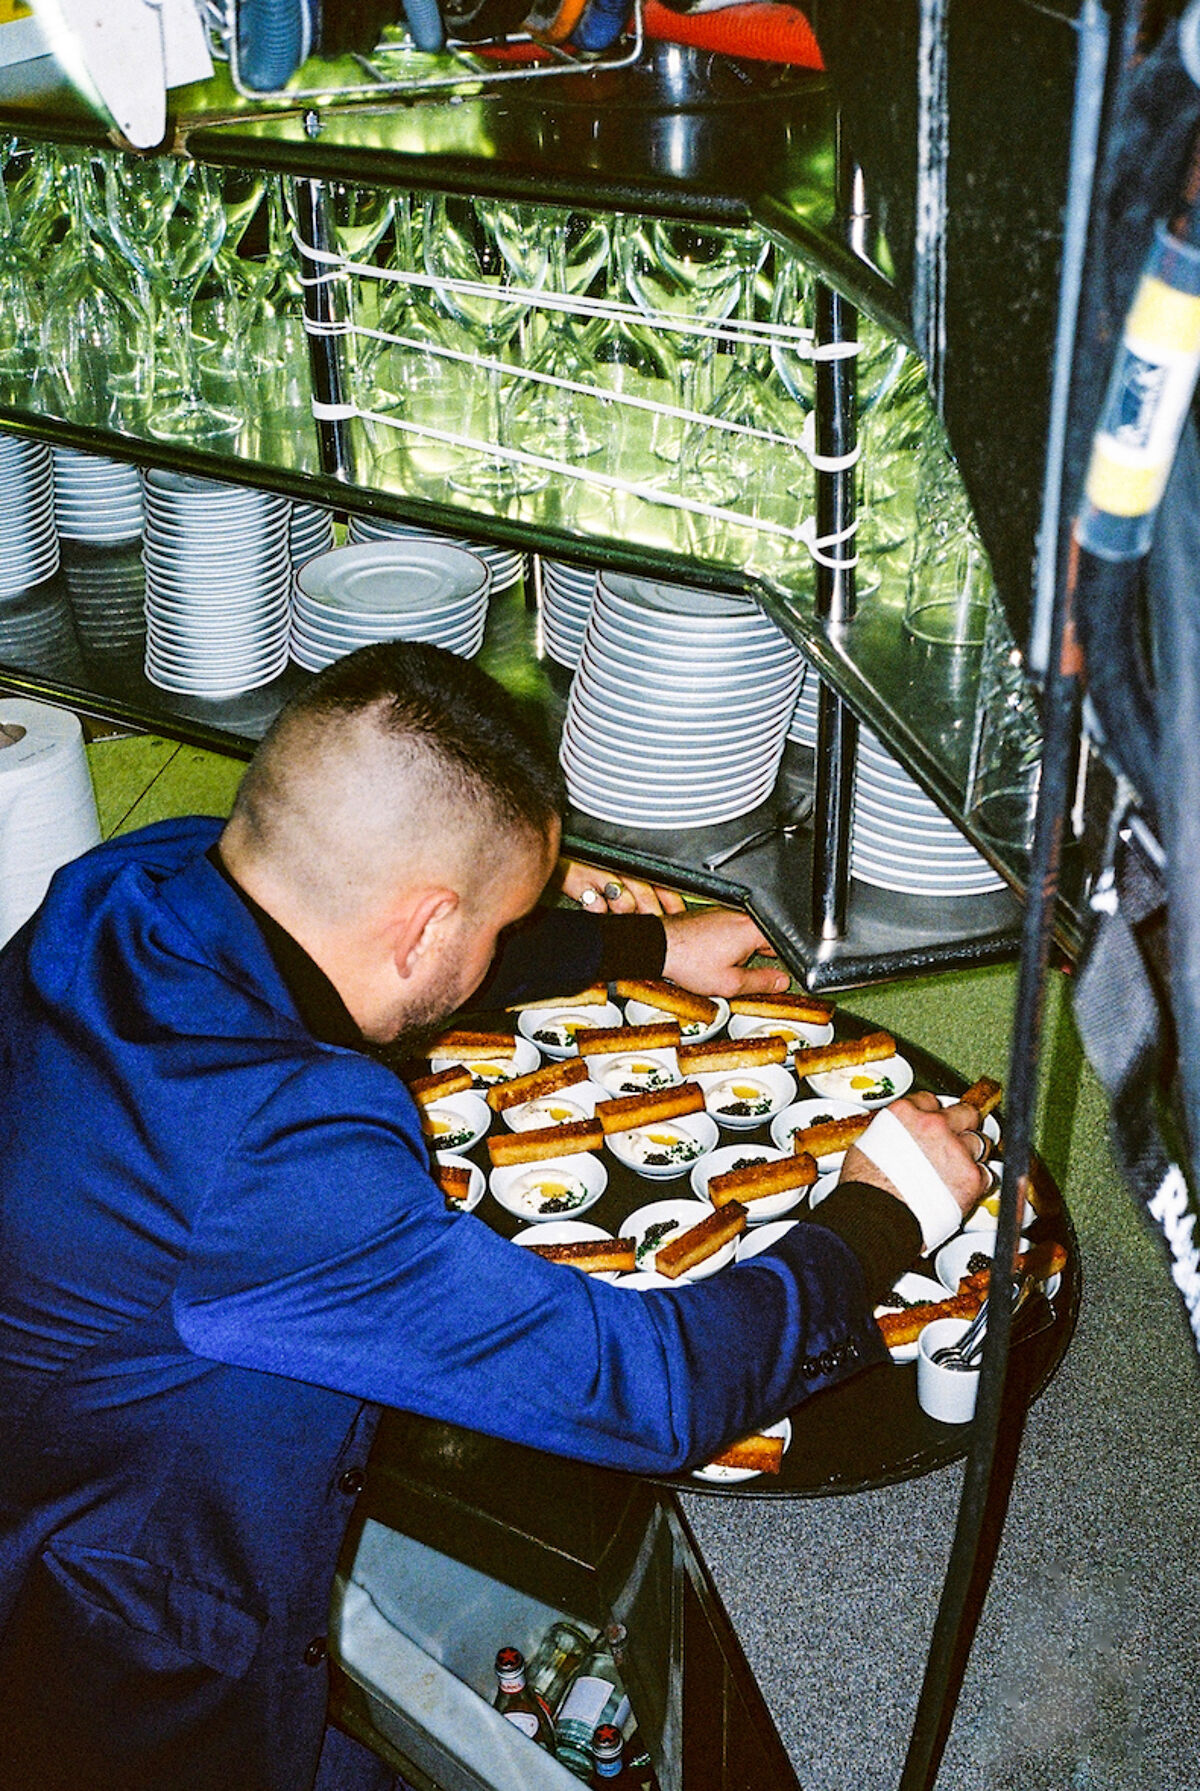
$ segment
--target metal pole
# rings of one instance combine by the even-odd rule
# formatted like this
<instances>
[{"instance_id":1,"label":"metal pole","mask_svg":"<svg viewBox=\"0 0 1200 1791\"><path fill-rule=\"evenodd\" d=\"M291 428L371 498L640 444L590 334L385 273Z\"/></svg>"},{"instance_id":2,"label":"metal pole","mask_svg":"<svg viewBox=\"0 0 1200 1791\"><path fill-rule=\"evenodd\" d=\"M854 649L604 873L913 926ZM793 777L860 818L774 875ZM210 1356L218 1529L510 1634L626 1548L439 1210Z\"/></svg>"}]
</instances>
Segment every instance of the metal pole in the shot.
<instances>
[{"instance_id":1,"label":"metal pole","mask_svg":"<svg viewBox=\"0 0 1200 1791\"><path fill-rule=\"evenodd\" d=\"M303 284L306 332L314 400L319 409L315 418L322 472L340 480L350 480L352 455L345 401L346 388L341 345L346 338L336 332L340 321L336 302L337 284L331 276L330 265L305 253L305 244L329 254L336 244L329 213L329 188L323 180L297 178L292 184L300 242L299 251Z\"/></svg>"},{"instance_id":2,"label":"metal pole","mask_svg":"<svg viewBox=\"0 0 1200 1791\"><path fill-rule=\"evenodd\" d=\"M816 535L821 546L815 567L815 611L833 627L849 621L855 613L855 576L853 565L829 563L853 560L856 469L820 470L819 457L839 459L852 453L856 444L856 356L848 352L815 361ZM812 879L812 926L818 939L833 940L844 934L849 891L851 823L858 735L858 719L826 683L820 684L815 771ZM821 282L816 289L815 337L818 347L851 343L857 340L857 314L852 304ZM855 168L850 173L845 210L853 246L863 226L862 177Z\"/></svg>"}]
</instances>

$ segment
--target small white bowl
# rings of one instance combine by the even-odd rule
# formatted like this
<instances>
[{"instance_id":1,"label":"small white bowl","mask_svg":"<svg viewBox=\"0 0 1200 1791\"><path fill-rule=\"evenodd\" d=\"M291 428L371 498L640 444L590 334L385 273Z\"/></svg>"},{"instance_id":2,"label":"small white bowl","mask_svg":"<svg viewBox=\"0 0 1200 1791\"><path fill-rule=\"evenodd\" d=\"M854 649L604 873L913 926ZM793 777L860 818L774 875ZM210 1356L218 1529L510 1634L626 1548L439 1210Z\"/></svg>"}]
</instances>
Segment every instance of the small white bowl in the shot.
<instances>
[{"instance_id":1,"label":"small white bowl","mask_svg":"<svg viewBox=\"0 0 1200 1791\"><path fill-rule=\"evenodd\" d=\"M521 1035L549 1058L562 1059L576 1054L578 1049L574 1035L575 1031L587 1029L604 1029L621 1026L623 1017L620 1008L611 1002L600 1005L584 1006L565 1002L560 1006L522 1010L517 1017L517 1028Z\"/></svg>"},{"instance_id":2,"label":"small white bowl","mask_svg":"<svg viewBox=\"0 0 1200 1791\"><path fill-rule=\"evenodd\" d=\"M637 1270L614 1278L615 1283L619 1288L642 1291L656 1289L668 1290L688 1281L688 1277L682 1276L673 1280L652 1270Z\"/></svg>"},{"instance_id":3,"label":"small white bowl","mask_svg":"<svg viewBox=\"0 0 1200 1791\"><path fill-rule=\"evenodd\" d=\"M805 1077L813 1093L827 1098L849 1100L869 1109L886 1105L908 1091L913 1081L913 1070L907 1059L898 1054L879 1061L838 1069ZM798 1074L805 1075L802 1055L796 1062Z\"/></svg>"},{"instance_id":4,"label":"small white bowl","mask_svg":"<svg viewBox=\"0 0 1200 1791\"><path fill-rule=\"evenodd\" d=\"M718 1142L719 1132L716 1122L704 1111L608 1135L605 1141L607 1147L619 1161L638 1175L648 1179L669 1180L685 1175L711 1153ZM676 1156L666 1163L652 1162L649 1157L667 1154L669 1144L687 1148L687 1154Z\"/></svg>"},{"instance_id":5,"label":"small white bowl","mask_svg":"<svg viewBox=\"0 0 1200 1791\"><path fill-rule=\"evenodd\" d=\"M862 1116L868 1111L860 1102L841 1100L823 1100L812 1097L792 1103L782 1110L772 1120L770 1130L773 1143L784 1151L793 1149L793 1134L827 1120ZM826 1154L817 1159L818 1169L824 1172L840 1168L845 1156L845 1151Z\"/></svg>"},{"instance_id":6,"label":"small white bowl","mask_svg":"<svg viewBox=\"0 0 1200 1791\"><path fill-rule=\"evenodd\" d=\"M512 1242L526 1248L532 1245L567 1243L611 1238L612 1234L593 1224L572 1220L560 1220L536 1224L514 1235ZM622 1280L620 1271L596 1271L588 1275L590 1279L616 1283Z\"/></svg>"},{"instance_id":7,"label":"small white bowl","mask_svg":"<svg viewBox=\"0 0 1200 1791\"><path fill-rule=\"evenodd\" d=\"M940 1304L946 1296L946 1290L940 1282L929 1277L910 1271L901 1276L894 1285L892 1290L903 1304L885 1298L874 1308L876 1319L886 1313L893 1313L915 1304ZM915 1359L917 1352L917 1339L890 1347L891 1358L898 1363L906 1363Z\"/></svg>"},{"instance_id":8,"label":"small white bowl","mask_svg":"<svg viewBox=\"0 0 1200 1791\"><path fill-rule=\"evenodd\" d=\"M691 1169L691 1185L698 1198L708 1201L708 1186L710 1179L750 1163L779 1161L789 1154L774 1147L756 1144L730 1145L714 1151ZM789 1190L745 1203L748 1227L758 1226L791 1212L805 1200L809 1190L805 1187Z\"/></svg>"},{"instance_id":9,"label":"small white bowl","mask_svg":"<svg viewBox=\"0 0 1200 1791\"><path fill-rule=\"evenodd\" d=\"M761 1470L731 1467L713 1463L709 1463L692 1471L692 1478L712 1483L737 1483L761 1476ZM782 1435L784 1455L789 1450L792 1436L791 1420L785 1417L774 1424L763 1428L760 1434L770 1437Z\"/></svg>"},{"instance_id":10,"label":"small white bowl","mask_svg":"<svg viewBox=\"0 0 1200 1791\"><path fill-rule=\"evenodd\" d=\"M639 1093L678 1084L681 1080L674 1047L655 1050L606 1054L591 1057L588 1061L590 1078L602 1088L606 1098L632 1093Z\"/></svg>"},{"instance_id":11,"label":"small white bowl","mask_svg":"<svg viewBox=\"0 0 1200 1791\"><path fill-rule=\"evenodd\" d=\"M543 1128L552 1125L572 1123L593 1117L598 1103L607 1097L605 1091L590 1081L583 1081L528 1102L502 1109L501 1118L510 1130L519 1131Z\"/></svg>"},{"instance_id":12,"label":"small white bowl","mask_svg":"<svg viewBox=\"0 0 1200 1791\"><path fill-rule=\"evenodd\" d=\"M964 1221L964 1230L973 1231L995 1230L998 1225L1001 1165L989 1159L987 1166L992 1177L992 1189L978 1204ZM1026 1197L1020 1221L1022 1226L1031 1225L1037 1217L1036 1209Z\"/></svg>"},{"instance_id":13,"label":"small white bowl","mask_svg":"<svg viewBox=\"0 0 1200 1791\"><path fill-rule=\"evenodd\" d=\"M800 1221L793 1219L782 1219L760 1225L748 1230L738 1238L735 1253L738 1262L753 1258L779 1240Z\"/></svg>"},{"instance_id":14,"label":"small white bowl","mask_svg":"<svg viewBox=\"0 0 1200 1791\"><path fill-rule=\"evenodd\" d=\"M819 1176L809 1192L809 1204L810 1210L819 1206L839 1184L841 1174L841 1170L836 1168Z\"/></svg>"},{"instance_id":15,"label":"small white bowl","mask_svg":"<svg viewBox=\"0 0 1200 1791\"><path fill-rule=\"evenodd\" d=\"M943 1423L958 1424L969 1422L974 1415L981 1369L957 1370L932 1362L932 1354L938 1349L958 1342L965 1333L971 1321L965 1318L937 1319L924 1327L917 1340L917 1391L919 1403L927 1415Z\"/></svg>"},{"instance_id":16,"label":"small white bowl","mask_svg":"<svg viewBox=\"0 0 1200 1791\"><path fill-rule=\"evenodd\" d=\"M530 1163L512 1164L493 1169L489 1179L489 1188L496 1201L515 1217L536 1224L581 1214L597 1202L607 1187L607 1172L600 1158L588 1152ZM564 1188L565 1192L539 1192L539 1187L547 1184L553 1189Z\"/></svg>"},{"instance_id":17,"label":"small white bowl","mask_svg":"<svg viewBox=\"0 0 1200 1791\"><path fill-rule=\"evenodd\" d=\"M833 1040L834 1028L832 1021L818 1024L795 1020L740 1013L730 1017L728 1030L730 1038L736 1040L746 1037L781 1036L789 1040L789 1063L793 1062L796 1049L828 1044Z\"/></svg>"},{"instance_id":18,"label":"small white bowl","mask_svg":"<svg viewBox=\"0 0 1200 1791\"><path fill-rule=\"evenodd\" d=\"M452 1152L436 1152L438 1162L446 1166L467 1169L470 1173L467 1197L462 1201L446 1201L447 1209L459 1212L469 1212L479 1205L486 1188L486 1177L481 1167L468 1159Z\"/></svg>"},{"instance_id":19,"label":"small white bowl","mask_svg":"<svg viewBox=\"0 0 1200 1791\"><path fill-rule=\"evenodd\" d=\"M621 1235L635 1239L638 1269L653 1269L658 1248L678 1234L702 1222L712 1211L708 1203L693 1199L673 1199L655 1202L639 1209L622 1223ZM679 1277L668 1277L674 1285L690 1280L699 1280L714 1274L734 1258L736 1238ZM660 1226L664 1228L648 1246L644 1241L649 1231Z\"/></svg>"},{"instance_id":20,"label":"small white bowl","mask_svg":"<svg viewBox=\"0 0 1200 1791\"><path fill-rule=\"evenodd\" d=\"M540 1065L541 1057L535 1045L520 1037L514 1037L512 1054L500 1053L493 1059L479 1060L463 1063L463 1067L471 1073L473 1088L485 1088L520 1075L530 1073ZM453 1056L440 1055L430 1059L431 1072L457 1066L462 1060Z\"/></svg>"},{"instance_id":21,"label":"small white bowl","mask_svg":"<svg viewBox=\"0 0 1200 1791\"><path fill-rule=\"evenodd\" d=\"M986 1256L990 1261L994 1256L997 1230L993 1227L985 1230L959 1231L936 1252L934 1265L937 1276L943 1287L951 1293L957 1293L960 1281L970 1272L967 1266L973 1255ZM1019 1240L1018 1249L1024 1251L1030 1247L1030 1241L1023 1237Z\"/></svg>"},{"instance_id":22,"label":"small white bowl","mask_svg":"<svg viewBox=\"0 0 1200 1791\"><path fill-rule=\"evenodd\" d=\"M780 1064L750 1066L745 1069L701 1072L694 1078L704 1091L706 1109L722 1126L737 1130L751 1130L765 1125L796 1097L796 1085L793 1076ZM739 1112L732 1110L738 1106L751 1107L753 1111Z\"/></svg>"},{"instance_id":23,"label":"small white bowl","mask_svg":"<svg viewBox=\"0 0 1200 1791\"><path fill-rule=\"evenodd\" d=\"M625 1008L625 1018L628 1025L635 1026L654 1024L679 1019L681 1039L688 1044L703 1043L716 1036L730 1019L729 1003L724 998L713 996L718 1011L713 1020L706 1026L694 1021L684 1021L677 1016L637 1000L627 1001Z\"/></svg>"},{"instance_id":24,"label":"small white bowl","mask_svg":"<svg viewBox=\"0 0 1200 1791\"><path fill-rule=\"evenodd\" d=\"M490 1126L492 1113L485 1100L473 1092L462 1092L440 1097L422 1111L422 1128L429 1143L436 1151L465 1151L485 1136Z\"/></svg>"}]
</instances>

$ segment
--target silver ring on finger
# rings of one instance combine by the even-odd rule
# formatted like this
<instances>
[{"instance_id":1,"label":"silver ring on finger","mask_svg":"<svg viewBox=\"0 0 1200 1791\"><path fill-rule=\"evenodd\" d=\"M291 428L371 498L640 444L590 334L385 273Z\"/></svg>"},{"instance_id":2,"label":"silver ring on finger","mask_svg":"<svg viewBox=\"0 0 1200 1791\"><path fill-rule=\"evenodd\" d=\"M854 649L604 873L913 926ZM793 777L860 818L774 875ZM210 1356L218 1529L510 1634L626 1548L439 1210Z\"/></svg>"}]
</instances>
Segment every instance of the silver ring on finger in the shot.
<instances>
[{"instance_id":1,"label":"silver ring on finger","mask_svg":"<svg viewBox=\"0 0 1200 1791\"><path fill-rule=\"evenodd\" d=\"M582 890L578 898L580 905L586 908L590 908L599 904L602 899L601 893L593 887L589 886Z\"/></svg>"},{"instance_id":2,"label":"silver ring on finger","mask_svg":"<svg viewBox=\"0 0 1200 1791\"><path fill-rule=\"evenodd\" d=\"M615 879L607 882L602 886L601 893L606 902L611 902L620 898L625 893L623 883Z\"/></svg>"},{"instance_id":3,"label":"silver ring on finger","mask_svg":"<svg viewBox=\"0 0 1200 1791\"><path fill-rule=\"evenodd\" d=\"M988 1139L982 1134L974 1130L961 1132L960 1139L968 1147L973 1161L977 1164L982 1164L987 1156L989 1148Z\"/></svg>"}]
</instances>

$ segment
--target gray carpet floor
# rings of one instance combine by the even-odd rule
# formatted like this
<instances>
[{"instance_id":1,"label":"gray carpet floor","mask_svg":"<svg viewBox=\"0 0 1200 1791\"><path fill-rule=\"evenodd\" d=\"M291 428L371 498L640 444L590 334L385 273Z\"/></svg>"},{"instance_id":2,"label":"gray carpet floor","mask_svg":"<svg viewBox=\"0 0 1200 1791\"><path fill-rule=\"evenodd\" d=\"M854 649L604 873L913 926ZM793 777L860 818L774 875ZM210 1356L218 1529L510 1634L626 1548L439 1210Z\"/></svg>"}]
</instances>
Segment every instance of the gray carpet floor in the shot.
<instances>
[{"instance_id":1,"label":"gray carpet floor","mask_svg":"<svg viewBox=\"0 0 1200 1791\"><path fill-rule=\"evenodd\" d=\"M1200 1472L1200 1369L1158 1242L1137 1213L1107 1150L1105 1100L1077 1048L1061 977L1050 990L1039 1150L1060 1181L1080 1238L1085 1288L1080 1323L1060 1371L1031 1412L1000 1557L938 1781L939 1791L1200 1791ZM963 1471L955 1467L876 1492L783 1504L685 1497L684 1506L805 1791L894 1791L902 1768L957 1511ZM860 992L844 1004L923 1045L967 1075L1005 1075L1014 972L1000 968Z\"/></svg>"}]
</instances>

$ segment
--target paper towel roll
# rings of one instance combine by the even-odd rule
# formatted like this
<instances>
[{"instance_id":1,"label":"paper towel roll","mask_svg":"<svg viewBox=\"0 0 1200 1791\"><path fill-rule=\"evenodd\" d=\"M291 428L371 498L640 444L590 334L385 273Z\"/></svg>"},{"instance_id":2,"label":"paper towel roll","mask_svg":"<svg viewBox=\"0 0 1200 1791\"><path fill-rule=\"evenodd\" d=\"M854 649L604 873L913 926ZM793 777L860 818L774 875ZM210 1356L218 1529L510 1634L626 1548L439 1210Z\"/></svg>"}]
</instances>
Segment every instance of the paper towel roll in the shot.
<instances>
[{"instance_id":1,"label":"paper towel roll","mask_svg":"<svg viewBox=\"0 0 1200 1791\"><path fill-rule=\"evenodd\" d=\"M78 719L72 712L27 699L0 696L0 945L7 941L38 907L56 870L100 841L100 827Z\"/></svg>"}]
</instances>

